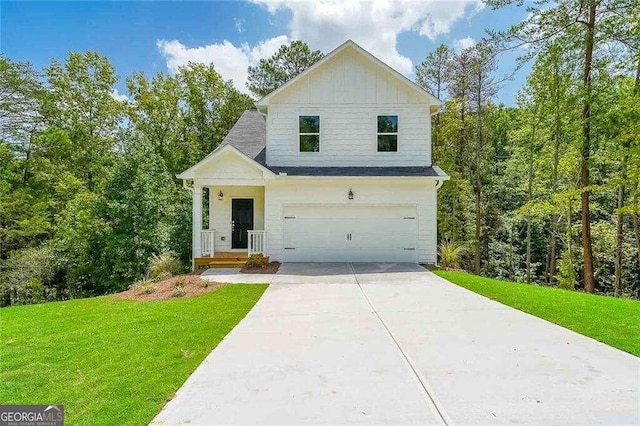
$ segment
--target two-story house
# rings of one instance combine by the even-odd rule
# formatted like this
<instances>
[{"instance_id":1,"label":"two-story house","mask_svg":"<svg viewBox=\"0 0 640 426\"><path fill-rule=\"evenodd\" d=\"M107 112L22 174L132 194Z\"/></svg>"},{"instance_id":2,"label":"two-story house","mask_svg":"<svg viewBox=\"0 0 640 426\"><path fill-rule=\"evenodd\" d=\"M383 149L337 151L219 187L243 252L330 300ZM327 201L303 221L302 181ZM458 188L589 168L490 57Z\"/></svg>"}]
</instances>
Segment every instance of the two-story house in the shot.
<instances>
[{"instance_id":1,"label":"two-story house","mask_svg":"<svg viewBox=\"0 0 640 426\"><path fill-rule=\"evenodd\" d=\"M193 255L195 265L227 265L231 257L259 253L281 262L406 262L435 263L437 254L437 190L448 176L431 162L431 116L437 113L441 104L439 100L353 42L347 41L304 72L257 102L255 110L245 111L220 146L204 159L178 176L193 193ZM203 189L208 189L208 223L203 227Z\"/></svg>"}]
</instances>

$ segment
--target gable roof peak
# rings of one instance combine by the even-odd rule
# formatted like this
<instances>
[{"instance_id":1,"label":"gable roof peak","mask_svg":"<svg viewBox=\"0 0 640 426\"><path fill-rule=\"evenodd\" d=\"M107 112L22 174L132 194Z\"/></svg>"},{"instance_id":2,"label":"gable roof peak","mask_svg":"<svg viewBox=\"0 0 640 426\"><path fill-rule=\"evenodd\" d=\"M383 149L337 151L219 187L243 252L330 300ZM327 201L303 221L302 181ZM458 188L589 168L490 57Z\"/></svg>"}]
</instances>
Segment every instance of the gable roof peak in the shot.
<instances>
[{"instance_id":1,"label":"gable roof peak","mask_svg":"<svg viewBox=\"0 0 640 426\"><path fill-rule=\"evenodd\" d=\"M444 103L420 86L375 56L351 39L347 39L346 41L330 52L317 62L281 86L257 101L255 105L260 110L264 111L273 97L290 87L297 81L313 72L321 66L346 49L351 48L358 52L369 61L382 68L398 81L403 84L408 86L419 95L427 97L431 106L432 113L437 112L440 106Z\"/></svg>"}]
</instances>

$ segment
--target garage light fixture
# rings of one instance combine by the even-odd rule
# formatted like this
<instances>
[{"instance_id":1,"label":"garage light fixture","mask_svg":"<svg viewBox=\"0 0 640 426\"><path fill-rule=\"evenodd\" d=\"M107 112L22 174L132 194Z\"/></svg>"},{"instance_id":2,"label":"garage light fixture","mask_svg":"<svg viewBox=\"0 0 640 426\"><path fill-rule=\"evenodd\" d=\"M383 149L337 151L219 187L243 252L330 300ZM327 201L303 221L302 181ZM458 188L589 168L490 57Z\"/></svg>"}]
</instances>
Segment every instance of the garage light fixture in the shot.
<instances>
[{"instance_id":1,"label":"garage light fixture","mask_svg":"<svg viewBox=\"0 0 640 426\"><path fill-rule=\"evenodd\" d=\"M223 193L221 190L218 195L218 200L222 201L223 199Z\"/></svg>"},{"instance_id":2,"label":"garage light fixture","mask_svg":"<svg viewBox=\"0 0 640 426\"><path fill-rule=\"evenodd\" d=\"M354 194L352 190L350 189L348 193L348 198L349 200L353 200L354 198Z\"/></svg>"}]
</instances>

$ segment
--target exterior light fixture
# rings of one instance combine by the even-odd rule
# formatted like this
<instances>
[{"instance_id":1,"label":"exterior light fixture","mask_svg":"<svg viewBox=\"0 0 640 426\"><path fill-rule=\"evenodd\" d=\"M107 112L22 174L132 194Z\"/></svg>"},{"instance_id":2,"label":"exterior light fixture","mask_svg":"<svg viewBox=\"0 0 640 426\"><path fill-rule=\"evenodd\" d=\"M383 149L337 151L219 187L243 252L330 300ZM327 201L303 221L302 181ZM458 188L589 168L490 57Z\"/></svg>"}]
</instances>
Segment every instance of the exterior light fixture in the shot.
<instances>
[{"instance_id":1,"label":"exterior light fixture","mask_svg":"<svg viewBox=\"0 0 640 426\"><path fill-rule=\"evenodd\" d=\"M223 193L221 190L218 195L218 200L222 201L223 199Z\"/></svg>"},{"instance_id":2,"label":"exterior light fixture","mask_svg":"<svg viewBox=\"0 0 640 426\"><path fill-rule=\"evenodd\" d=\"M353 200L354 198L354 194L352 190L350 189L348 193L348 198L349 200Z\"/></svg>"}]
</instances>

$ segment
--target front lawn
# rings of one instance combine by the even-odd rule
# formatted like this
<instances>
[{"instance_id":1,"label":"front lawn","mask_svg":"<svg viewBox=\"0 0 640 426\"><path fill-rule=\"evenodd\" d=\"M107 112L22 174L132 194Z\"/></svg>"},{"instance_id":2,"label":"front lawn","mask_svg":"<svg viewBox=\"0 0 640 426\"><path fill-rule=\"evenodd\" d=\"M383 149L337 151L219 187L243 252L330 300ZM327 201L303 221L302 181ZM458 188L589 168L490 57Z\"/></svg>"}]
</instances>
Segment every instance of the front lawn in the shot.
<instances>
[{"instance_id":1,"label":"front lawn","mask_svg":"<svg viewBox=\"0 0 640 426\"><path fill-rule=\"evenodd\" d=\"M5 308L0 310L0 404L64 404L65 420L70 424L148 424L205 357L249 311L265 291L268 285L226 285L215 291L197 297L145 302L118 299L112 296L37 305Z\"/></svg>"},{"instance_id":2,"label":"front lawn","mask_svg":"<svg viewBox=\"0 0 640 426\"><path fill-rule=\"evenodd\" d=\"M640 357L640 301L588 294L581 292L564 290L556 288L495 280L462 272L435 270L435 274L451 282L494 300L557 324Z\"/></svg>"}]
</instances>

